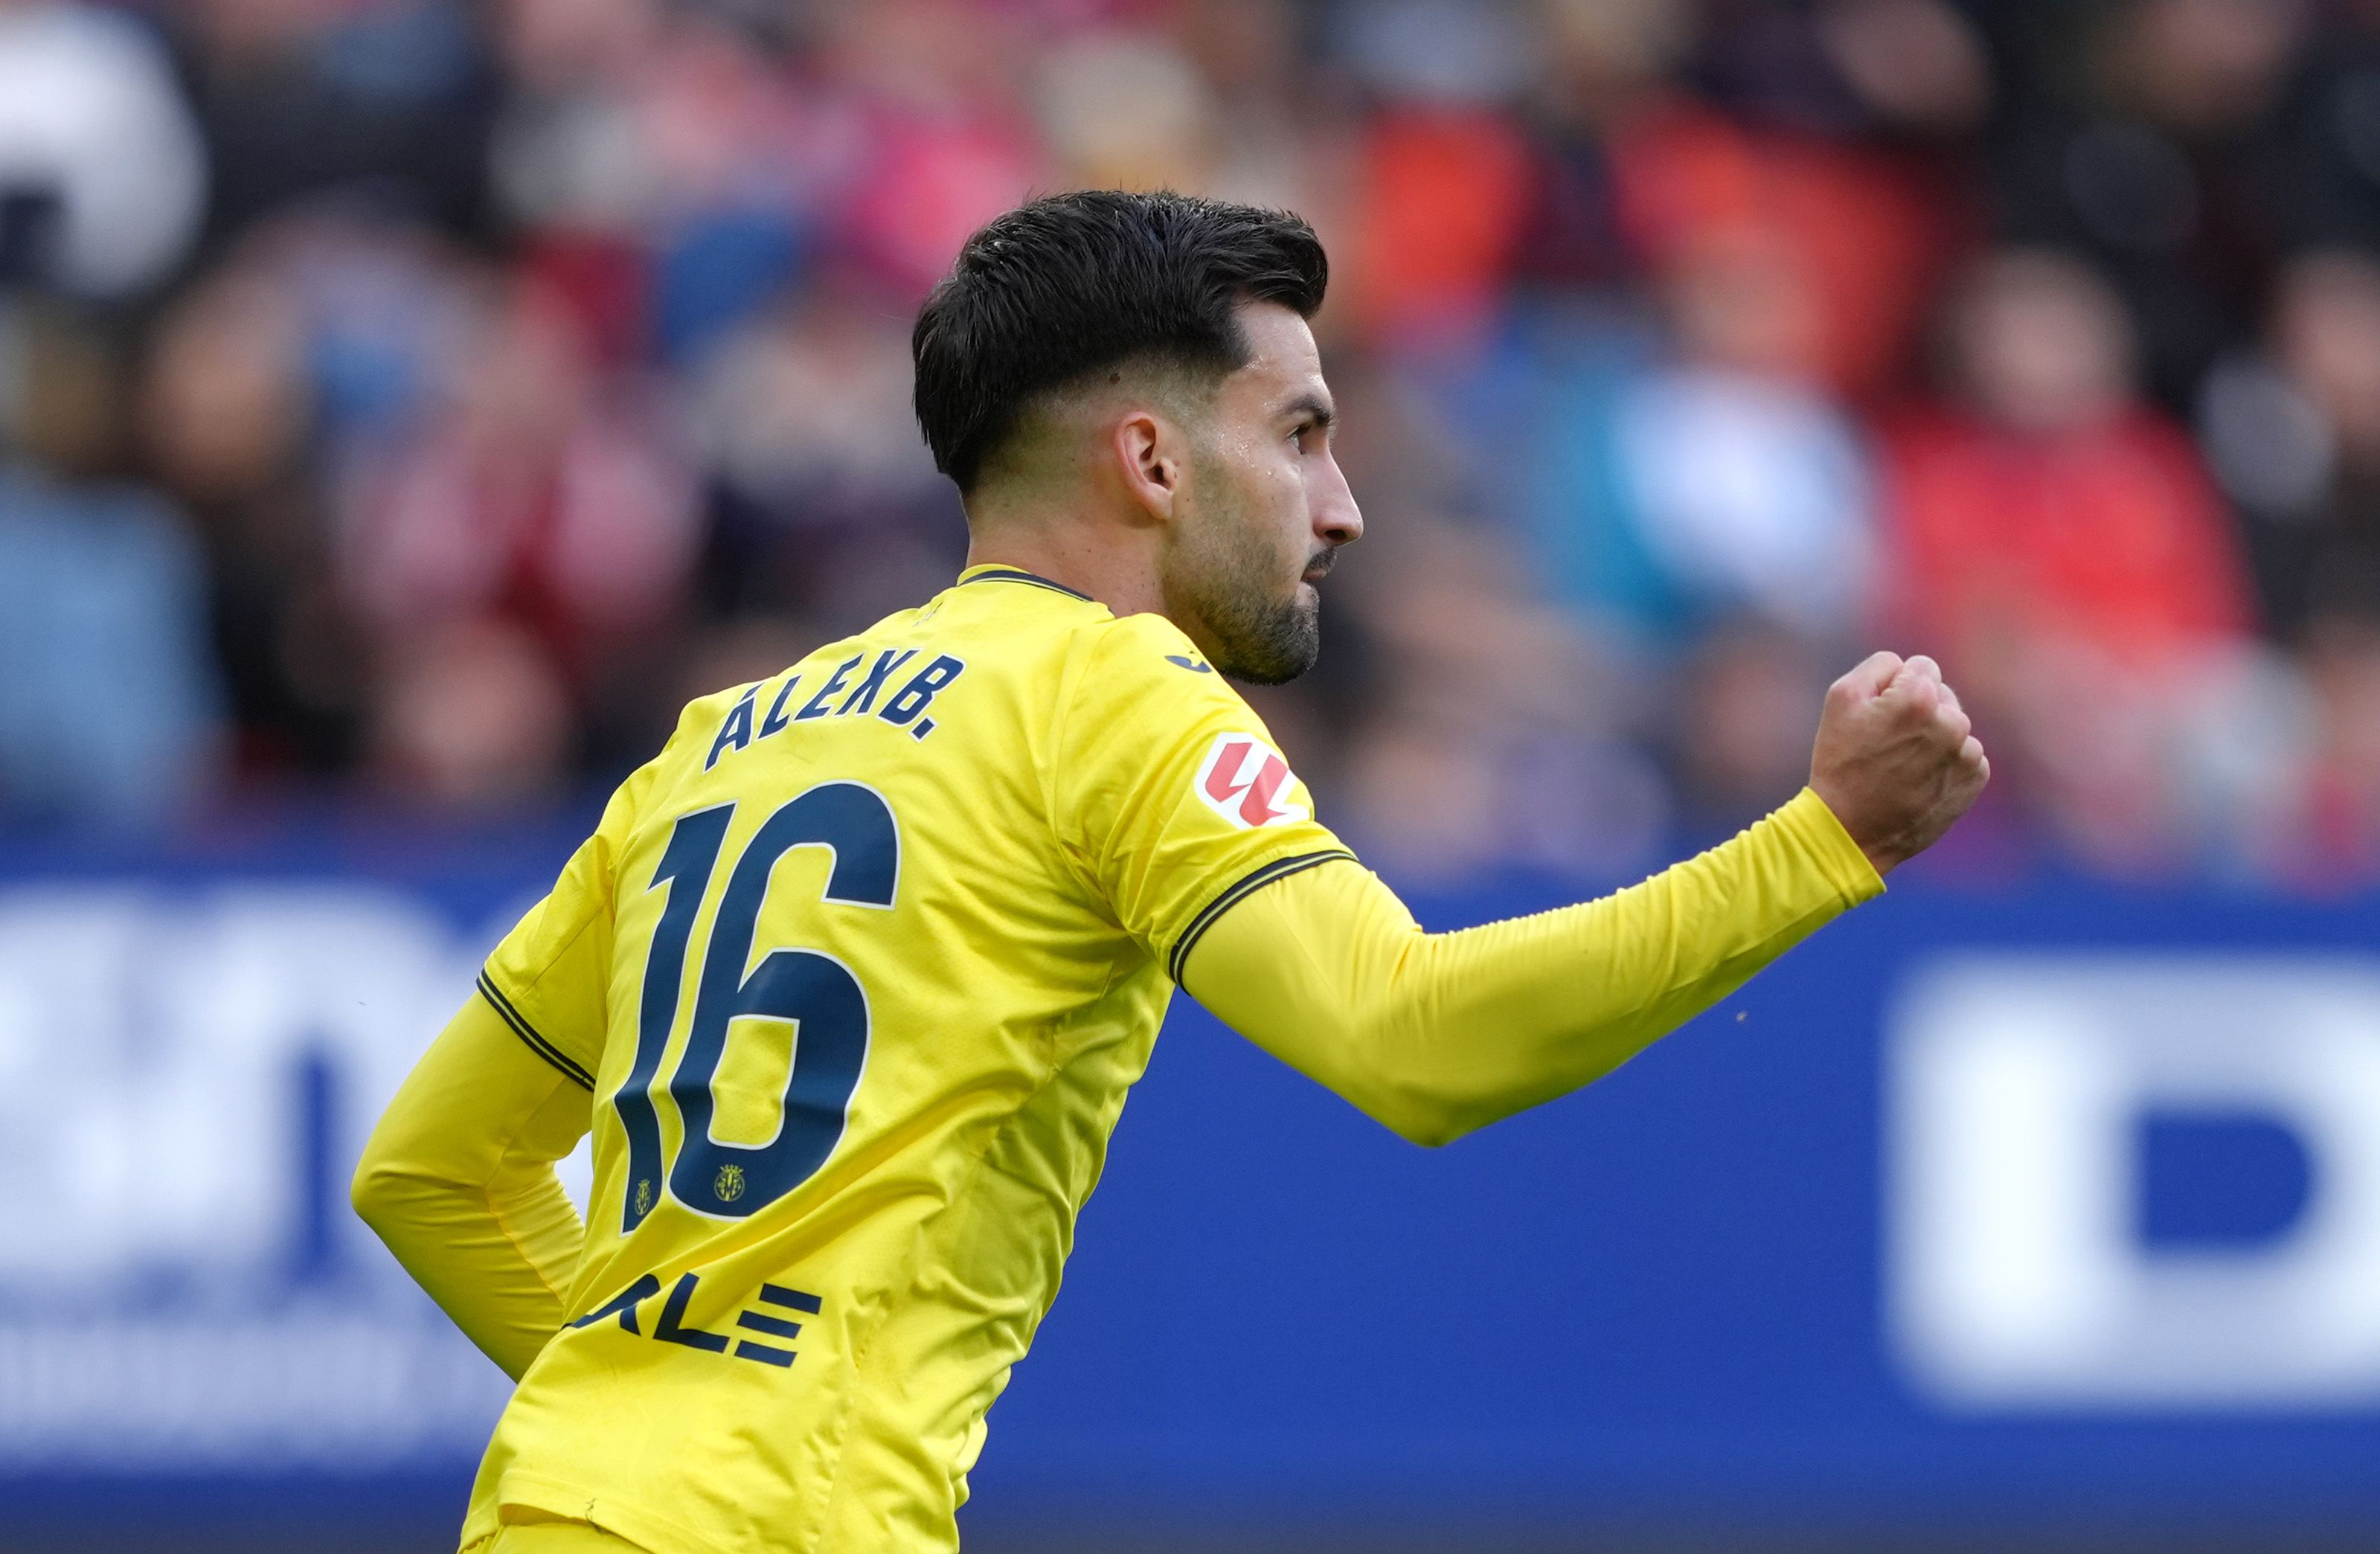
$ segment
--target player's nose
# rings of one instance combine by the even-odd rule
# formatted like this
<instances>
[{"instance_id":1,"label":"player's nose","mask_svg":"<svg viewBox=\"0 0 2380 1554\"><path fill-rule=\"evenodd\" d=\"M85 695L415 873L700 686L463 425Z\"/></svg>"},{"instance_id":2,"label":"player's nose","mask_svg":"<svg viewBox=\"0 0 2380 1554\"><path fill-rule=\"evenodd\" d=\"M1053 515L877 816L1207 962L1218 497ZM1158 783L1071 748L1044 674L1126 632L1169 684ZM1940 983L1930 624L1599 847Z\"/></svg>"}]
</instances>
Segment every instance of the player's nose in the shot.
<instances>
[{"instance_id":1,"label":"player's nose","mask_svg":"<svg viewBox=\"0 0 2380 1554\"><path fill-rule=\"evenodd\" d=\"M1326 476L1310 491L1312 527L1317 538L1334 547L1351 543L1362 537L1365 526L1360 509L1344 477L1332 458Z\"/></svg>"}]
</instances>

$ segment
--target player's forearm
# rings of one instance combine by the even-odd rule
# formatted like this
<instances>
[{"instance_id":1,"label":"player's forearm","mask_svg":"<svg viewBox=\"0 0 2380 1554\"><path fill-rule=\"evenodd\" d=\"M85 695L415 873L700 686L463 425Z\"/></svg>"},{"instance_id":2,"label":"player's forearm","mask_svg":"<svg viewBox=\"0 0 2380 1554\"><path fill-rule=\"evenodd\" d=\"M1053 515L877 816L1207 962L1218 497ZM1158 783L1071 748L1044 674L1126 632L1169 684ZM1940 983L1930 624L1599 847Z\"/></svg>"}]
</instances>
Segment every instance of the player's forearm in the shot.
<instances>
[{"instance_id":1,"label":"player's forearm","mask_svg":"<svg viewBox=\"0 0 2380 1554\"><path fill-rule=\"evenodd\" d=\"M368 1144L351 1189L355 1207L414 1278L474 1342L516 1379L559 1329L565 1316L564 1296L583 1242L584 1229L552 1165L587 1131L589 1096L524 1047L477 996L455 1017L402 1088Z\"/></svg>"},{"instance_id":2,"label":"player's forearm","mask_svg":"<svg viewBox=\"0 0 2380 1554\"><path fill-rule=\"evenodd\" d=\"M1815 795L1807 794L1729 843L1611 897L1451 934L1425 934L1384 884L1352 867L1319 868L1265 887L1219 918L1193 952L1184 974L1189 989L1233 1027L1411 1139L1437 1144L1589 1083L1719 999L1824 922L1883 888L1873 869Z\"/></svg>"},{"instance_id":3,"label":"player's forearm","mask_svg":"<svg viewBox=\"0 0 2380 1554\"><path fill-rule=\"evenodd\" d=\"M578 1217L548 1163L533 1171L505 1171L481 1186L439 1182L390 1172L358 1180L357 1206L407 1270L476 1345L516 1380L560 1327L566 1316L562 1293L584 1232Z\"/></svg>"}]
</instances>

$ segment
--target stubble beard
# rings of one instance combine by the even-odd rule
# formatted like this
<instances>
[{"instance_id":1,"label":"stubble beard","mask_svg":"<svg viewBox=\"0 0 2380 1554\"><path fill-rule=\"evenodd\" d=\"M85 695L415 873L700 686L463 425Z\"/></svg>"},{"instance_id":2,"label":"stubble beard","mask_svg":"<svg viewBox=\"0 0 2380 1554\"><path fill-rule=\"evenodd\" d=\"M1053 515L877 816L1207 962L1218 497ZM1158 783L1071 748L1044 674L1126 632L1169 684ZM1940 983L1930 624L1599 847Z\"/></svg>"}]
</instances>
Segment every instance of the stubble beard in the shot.
<instances>
[{"instance_id":1,"label":"stubble beard","mask_svg":"<svg viewBox=\"0 0 2380 1554\"><path fill-rule=\"evenodd\" d=\"M1184 613L1201 623L1211 639L1207 650L1216 669L1234 680L1269 686L1293 680L1312 668L1319 654L1319 600L1312 591L1294 585L1285 599L1274 593L1281 560L1235 499L1223 496L1200 528L1202 541L1178 564L1168 582L1169 607L1179 620ZM1220 496L1231 490L1228 473L1212 467L1201 471L1201 486Z\"/></svg>"},{"instance_id":2,"label":"stubble beard","mask_svg":"<svg viewBox=\"0 0 2380 1554\"><path fill-rule=\"evenodd\" d=\"M1215 667L1232 679L1257 685L1281 685L1299 677L1313 667L1319 654L1318 598L1310 602L1294 593L1285 601L1262 599L1252 590L1215 601L1207 608L1205 618L1216 642Z\"/></svg>"}]
</instances>

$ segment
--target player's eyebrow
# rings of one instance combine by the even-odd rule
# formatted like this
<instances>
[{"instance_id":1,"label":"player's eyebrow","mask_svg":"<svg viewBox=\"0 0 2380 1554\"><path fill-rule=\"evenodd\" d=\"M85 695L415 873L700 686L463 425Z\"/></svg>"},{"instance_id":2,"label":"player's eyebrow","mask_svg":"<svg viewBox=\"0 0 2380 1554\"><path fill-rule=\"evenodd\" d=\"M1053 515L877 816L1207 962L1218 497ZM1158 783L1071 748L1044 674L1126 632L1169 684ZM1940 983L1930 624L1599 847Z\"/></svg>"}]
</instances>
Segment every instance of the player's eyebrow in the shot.
<instances>
[{"instance_id":1,"label":"player's eyebrow","mask_svg":"<svg viewBox=\"0 0 2380 1554\"><path fill-rule=\"evenodd\" d=\"M1326 429L1334 425L1337 419L1335 408L1328 398L1311 390L1301 392L1282 406L1280 413L1283 418L1309 420L1316 426Z\"/></svg>"}]
</instances>

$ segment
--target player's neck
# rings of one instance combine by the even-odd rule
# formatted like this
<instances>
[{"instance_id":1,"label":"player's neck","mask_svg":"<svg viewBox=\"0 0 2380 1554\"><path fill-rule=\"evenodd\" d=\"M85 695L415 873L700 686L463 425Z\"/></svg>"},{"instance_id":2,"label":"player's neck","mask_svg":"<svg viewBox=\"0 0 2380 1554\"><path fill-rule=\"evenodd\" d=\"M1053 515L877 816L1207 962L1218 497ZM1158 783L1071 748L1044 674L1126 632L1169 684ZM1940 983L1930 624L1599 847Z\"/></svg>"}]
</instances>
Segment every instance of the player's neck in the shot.
<instances>
[{"instance_id":1,"label":"player's neck","mask_svg":"<svg viewBox=\"0 0 2380 1554\"><path fill-rule=\"evenodd\" d=\"M1163 612L1163 596L1158 555L1150 535L1116 526L1078 523L978 525L972 534L966 566L997 565L1030 572L1104 603L1116 616Z\"/></svg>"}]
</instances>

